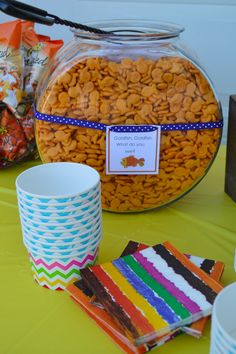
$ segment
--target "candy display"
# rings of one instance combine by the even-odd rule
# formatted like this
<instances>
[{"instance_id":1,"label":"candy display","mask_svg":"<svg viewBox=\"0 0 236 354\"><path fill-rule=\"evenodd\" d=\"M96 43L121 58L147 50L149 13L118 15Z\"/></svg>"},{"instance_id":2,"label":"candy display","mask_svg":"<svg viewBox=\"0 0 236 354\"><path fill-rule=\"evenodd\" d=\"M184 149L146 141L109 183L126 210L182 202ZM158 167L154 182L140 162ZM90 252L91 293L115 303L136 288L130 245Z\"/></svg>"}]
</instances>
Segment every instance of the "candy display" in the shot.
<instances>
[{"instance_id":1,"label":"candy display","mask_svg":"<svg viewBox=\"0 0 236 354\"><path fill-rule=\"evenodd\" d=\"M71 296L91 318L95 320L97 324L111 336L124 352L129 353L144 353L153 349L165 343L181 333L183 332L179 329L169 334L164 336L154 342L150 345L147 344L135 346L124 336L115 322L111 319L110 315L103 310L99 304L97 298L94 298L94 292L92 291L90 286L86 286L86 284L82 279L69 286L67 290ZM217 280L221 277L224 267L223 263L187 255L188 258L196 265ZM186 328L186 332L196 336L196 335L201 336L208 318L203 318ZM123 257L145 249L149 247L132 241L131 240L121 255Z\"/></svg>"},{"instance_id":2,"label":"candy display","mask_svg":"<svg viewBox=\"0 0 236 354\"><path fill-rule=\"evenodd\" d=\"M221 109L213 88L206 74L195 60L172 44L181 30L166 27L166 32L158 31L158 26L147 24L146 32L139 34L133 34L134 27L128 22L127 27L131 36L121 34L108 37L96 36L96 44L93 35L76 33L75 38L67 47L67 51L48 73L48 77L43 80L37 104L36 121L36 137L38 149L43 162L68 161L85 163L95 168L100 172L102 184L102 201L104 209L118 212L139 211L164 205L179 198L192 189L207 172L216 154L220 142L222 127ZM106 127L119 126L143 126L145 132L148 126L161 126L159 173L154 174L127 174L128 168L145 168L146 159L128 150L126 156L122 157L120 164L124 174L107 174L106 169ZM168 38L164 37L168 32Z\"/></svg>"}]
</instances>

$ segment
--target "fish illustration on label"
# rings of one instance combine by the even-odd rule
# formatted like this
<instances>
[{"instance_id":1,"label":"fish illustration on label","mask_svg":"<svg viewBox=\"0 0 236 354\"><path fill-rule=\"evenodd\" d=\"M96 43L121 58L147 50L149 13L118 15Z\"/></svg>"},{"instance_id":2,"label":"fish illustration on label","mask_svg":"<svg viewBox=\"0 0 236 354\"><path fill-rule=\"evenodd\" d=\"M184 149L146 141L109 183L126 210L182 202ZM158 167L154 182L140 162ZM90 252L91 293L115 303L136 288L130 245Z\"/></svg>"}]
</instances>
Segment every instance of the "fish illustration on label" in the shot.
<instances>
[{"instance_id":1,"label":"fish illustration on label","mask_svg":"<svg viewBox=\"0 0 236 354\"><path fill-rule=\"evenodd\" d=\"M145 162L145 159L143 158L136 158L136 157L132 155L127 157L122 158L121 163L121 164L124 168L131 167L135 167L139 165L141 167L143 167Z\"/></svg>"}]
</instances>

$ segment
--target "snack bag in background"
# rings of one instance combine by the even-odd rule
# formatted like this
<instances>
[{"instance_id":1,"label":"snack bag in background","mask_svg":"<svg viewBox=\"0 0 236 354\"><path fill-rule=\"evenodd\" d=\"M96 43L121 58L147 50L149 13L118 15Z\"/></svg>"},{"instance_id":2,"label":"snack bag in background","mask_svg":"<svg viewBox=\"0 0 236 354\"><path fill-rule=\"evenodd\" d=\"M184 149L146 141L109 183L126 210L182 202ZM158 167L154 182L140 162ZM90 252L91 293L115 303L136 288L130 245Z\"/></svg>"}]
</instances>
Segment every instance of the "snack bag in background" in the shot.
<instances>
[{"instance_id":1,"label":"snack bag in background","mask_svg":"<svg viewBox=\"0 0 236 354\"><path fill-rule=\"evenodd\" d=\"M22 99L23 91L23 57L21 49L21 41L22 25L20 20L0 24L0 169L11 165L16 161L25 157L28 152L28 145L27 140L21 125L16 116L16 111L18 106Z\"/></svg>"},{"instance_id":2,"label":"snack bag in background","mask_svg":"<svg viewBox=\"0 0 236 354\"><path fill-rule=\"evenodd\" d=\"M22 43L24 51L24 72L23 85L24 93L26 96L34 97L38 82L45 67L56 53L63 45L63 40L51 40L50 37L45 36L36 34L33 28L29 28L23 31L22 39Z\"/></svg>"},{"instance_id":3,"label":"snack bag in background","mask_svg":"<svg viewBox=\"0 0 236 354\"><path fill-rule=\"evenodd\" d=\"M23 61L21 50L21 21L19 20L0 24L0 101L4 102L14 113L22 97L22 83Z\"/></svg>"},{"instance_id":4,"label":"snack bag in background","mask_svg":"<svg viewBox=\"0 0 236 354\"><path fill-rule=\"evenodd\" d=\"M21 125L26 137L27 141L31 144L30 148L31 152L34 152L36 148L34 138L34 115L33 108L32 103L33 105L33 99L32 95L28 95L23 89L23 98L19 105L18 104L17 111L18 119ZM28 38L32 37L34 38L37 36L41 41L50 40L50 37L41 35L36 35L34 28L35 23L28 21L21 21L22 29L22 36L21 49L23 58L24 60L25 51L24 38ZM26 69L24 64L24 69L22 77L22 81L23 83L26 70L28 71L28 67Z\"/></svg>"},{"instance_id":5,"label":"snack bag in background","mask_svg":"<svg viewBox=\"0 0 236 354\"><path fill-rule=\"evenodd\" d=\"M15 162L21 159L27 155L29 151L28 144L24 131L19 121L15 116L5 104L1 104L0 121L0 168L8 167Z\"/></svg>"},{"instance_id":6,"label":"snack bag in background","mask_svg":"<svg viewBox=\"0 0 236 354\"><path fill-rule=\"evenodd\" d=\"M0 169L11 166L17 163L36 152L36 147L34 129L34 118L33 105L34 93L39 79L43 71L45 66L63 44L63 41L51 41L50 37L36 34L34 30L34 22L16 20L8 23L0 24ZM24 89L23 82L25 78L27 84ZM22 67L25 61L25 68Z\"/></svg>"},{"instance_id":7,"label":"snack bag in background","mask_svg":"<svg viewBox=\"0 0 236 354\"><path fill-rule=\"evenodd\" d=\"M22 21L22 46L24 61L23 84L23 99L17 110L19 116L19 120L25 133L27 140L31 142L33 138L34 147L30 150L35 150L34 129L34 118L33 103L36 89L45 67L50 61L63 44L63 40L51 40L49 36L37 34L34 29L34 23L27 21Z\"/></svg>"}]
</instances>

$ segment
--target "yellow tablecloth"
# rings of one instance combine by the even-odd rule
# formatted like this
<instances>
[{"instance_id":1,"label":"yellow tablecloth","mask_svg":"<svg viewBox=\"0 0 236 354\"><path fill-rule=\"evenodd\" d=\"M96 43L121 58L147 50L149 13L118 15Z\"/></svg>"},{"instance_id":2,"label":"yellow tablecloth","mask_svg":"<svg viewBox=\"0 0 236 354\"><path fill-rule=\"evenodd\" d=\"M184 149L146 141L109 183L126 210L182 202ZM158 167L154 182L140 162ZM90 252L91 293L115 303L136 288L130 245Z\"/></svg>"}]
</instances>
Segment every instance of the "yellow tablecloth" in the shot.
<instances>
[{"instance_id":1,"label":"yellow tablecloth","mask_svg":"<svg viewBox=\"0 0 236 354\"><path fill-rule=\"evenodd\" d=\"M84 353L93 354L117 354L121 352L113 343L70 299L67 293L52 291L42 288L35 283L31 273L26 250L23 245L14 184L16 177L20 172L40 162L26 162L9 169L0 171L0 299L0 354L80 354ZM226 285L236 280L236 274L233 268L234 255L236 244L236 205L224 192L225 148L221 147L217 158L208 174L200 184L190 193L179 201L163 209L139 214L122 215L103 212L104 233L98 262L103 262L118 257L130 239L149 244L155 244L168 239L182 251L196 255L221 260L227 265L221 282ZM210 323L200 341L186 335L182 335L162 347L153 351L153 353L184 354L199 353L204 354L209 353L209 337Z\"/></svg>"}]
</instances>

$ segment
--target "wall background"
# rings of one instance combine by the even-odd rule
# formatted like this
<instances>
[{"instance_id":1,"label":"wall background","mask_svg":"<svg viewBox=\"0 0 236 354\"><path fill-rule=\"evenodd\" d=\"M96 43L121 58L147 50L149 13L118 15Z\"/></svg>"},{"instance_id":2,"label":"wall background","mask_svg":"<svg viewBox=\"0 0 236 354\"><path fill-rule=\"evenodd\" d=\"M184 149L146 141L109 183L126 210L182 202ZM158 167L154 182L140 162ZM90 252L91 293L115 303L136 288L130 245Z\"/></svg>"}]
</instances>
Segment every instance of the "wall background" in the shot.
<instances>
[{"instance_id":1,"label":"wall background","mask_svg":"<svg viewBox=\"0 0 236 354\"><path fill-rule=\"evenodd\" d=\"M227 118L229 94L236 94L236 0L144 0L89 0L85 1L77 0L25 0L25 2L42 8L65 19L84 23L88 21L106 19L123 19L127 18L138 19L148 19L177 22L185 27L185 31L182 35L182 39L186 45L193 49L197 54L203 66L207 71L214 84L223 106L224 117ZM36 30L43 34L49 34L52 38L57 39L62 38L67 42L72 36L68 28L58 25L51 27L37 25ZM0 13L0 22L11 20L12 18L4 14Z\"/></svg>"}]
</instances>

